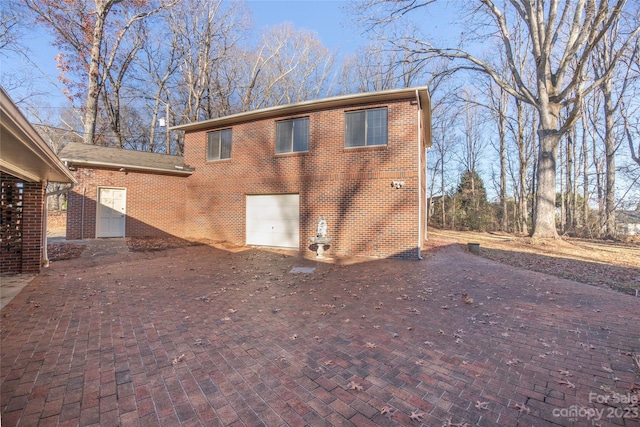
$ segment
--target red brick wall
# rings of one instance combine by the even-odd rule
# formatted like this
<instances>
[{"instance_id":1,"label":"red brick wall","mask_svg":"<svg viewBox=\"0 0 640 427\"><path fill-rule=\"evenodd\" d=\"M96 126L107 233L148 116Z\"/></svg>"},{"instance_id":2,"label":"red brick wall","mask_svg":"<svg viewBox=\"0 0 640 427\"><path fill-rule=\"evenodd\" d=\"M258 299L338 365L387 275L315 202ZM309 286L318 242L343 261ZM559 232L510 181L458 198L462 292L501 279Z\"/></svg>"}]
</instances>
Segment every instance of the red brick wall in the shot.
<instances>
[{"instance_id":1,"label":"red brick wall","mask_svg":"<svg viewBox=\"0 0 640 427\"><path fill-rule=\"evenodd\" d=\"M3 200L2 213L3 220L2 229L2 239L0 251L0 273L36 273L40 271L42 259L41 258L44 199L45 189L43 184L39 182L35 183L26 182L5 173L0 173L4 192L8 186L13 187L12 200L7 205ZM12 218L10 222L6 222L8 216ZM21 204L21 209L16 209L18 204Z\"/></svg>"},{"instance_id":2,"label":"red brick wall","mask_svg":"<svg viewBox=\"0 0 640 427\"><path fill-rule=\"evenodd\" d=\"M413 258L417 256L418 238L418 170L417 107L411 104L413 98L384 104L372 104L346 110L388 106L388 146L344 149L344 108L319 111L291 117L310 117L309 152L275 156L276 127L274 118L233 125L231 160L206 162L206 131L189 132L185 136L185 163L195 167L195 171L187 181L187 237L225 240L238 244L246 243L245 226L246 195L261 194L300 193L300 250L309 251L309 238L316 234L318 215L324 215L328 223L328 237L333 238L328 255L347 256L361 255L385 257L394 256ZM401 189L392 188L391 181L405 181Z\"/></svg>"},{"instance_id":3,"label":"red brick wall","mask_svg":"<svg viewBox=\"0 0 640 427\"><path fill-rule=\"evenodd\" d=\"M96 206L99 187L126 188L126 214L125 236L130 237L147 237L184 236L185 212L185 177L168 175L132 172L121 172L117 170L88 168L78 166L74 174L78 182L73 191L69 194L66 233L67 239L96 238Z\"/></svg>"}]
</instances>

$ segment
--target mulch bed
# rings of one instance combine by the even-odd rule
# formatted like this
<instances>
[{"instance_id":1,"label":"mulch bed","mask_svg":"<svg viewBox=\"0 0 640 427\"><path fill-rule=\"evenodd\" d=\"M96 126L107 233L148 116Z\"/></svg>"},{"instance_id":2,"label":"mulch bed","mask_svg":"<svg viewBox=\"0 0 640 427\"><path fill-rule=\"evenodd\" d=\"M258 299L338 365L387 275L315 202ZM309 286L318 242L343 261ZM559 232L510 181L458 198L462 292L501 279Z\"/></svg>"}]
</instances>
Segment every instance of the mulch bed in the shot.
<instances>
[{"instance_id":1,"label":"mulch bed","mask_svg":"<svg viewBox=\"0 0 640 427\"><path fill-rule=\"evenodd\" d=\"M50 261L54 261L67 260L77 258L81 256L82 252L86 249L85 245L72 244L68 243L54 243L47 245L47 249L48 257Z\"/></svg>"},{"instance_id":2,"label":"mulch bed","mask_svg":"<svg viewBox=\"0 0 640 427\"><path fill-rule=\"evenodd\" d=\"M185 240L179 238L171 237L169 238L128 238L127 243L129 250L133 252L149 252L193 246L201 246L203 243Z\"/></svg>"}]
</instances>

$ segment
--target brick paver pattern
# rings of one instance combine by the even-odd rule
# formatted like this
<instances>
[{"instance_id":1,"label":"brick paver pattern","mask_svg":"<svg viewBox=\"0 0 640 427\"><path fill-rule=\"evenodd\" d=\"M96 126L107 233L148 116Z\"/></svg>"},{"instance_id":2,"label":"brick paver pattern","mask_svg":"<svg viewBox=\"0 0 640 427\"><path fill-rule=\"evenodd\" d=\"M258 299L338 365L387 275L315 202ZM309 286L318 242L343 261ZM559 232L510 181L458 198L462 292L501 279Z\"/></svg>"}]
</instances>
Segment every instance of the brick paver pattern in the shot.
<instances>
[{"instance_id":1,"label":"brick paver pattern","mask_svg":"<svg viewBox=\"0 0 640 427\"><path fill-rule=\"evenodd\" d=\"M1 426L356 426L393 425L458 426L638 425L639 376L632 357L640 352L640 298L502 265L469 254L455 244L426 255L423 261L382 260L338 266L256 249L233 253L204 245L151 254L131 253L56 262L21 292L1 313ZM313 274L291 274L293 267L316 267Z\"/></svg>"}]
</instances>

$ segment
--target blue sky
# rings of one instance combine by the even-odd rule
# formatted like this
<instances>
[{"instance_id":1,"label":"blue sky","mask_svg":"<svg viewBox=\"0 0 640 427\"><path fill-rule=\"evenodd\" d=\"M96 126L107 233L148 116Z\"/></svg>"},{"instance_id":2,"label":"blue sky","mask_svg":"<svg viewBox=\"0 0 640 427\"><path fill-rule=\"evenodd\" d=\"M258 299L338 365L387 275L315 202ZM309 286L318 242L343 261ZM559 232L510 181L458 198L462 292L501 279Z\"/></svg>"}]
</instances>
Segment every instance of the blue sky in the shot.
<instances>
[{"instance_id":1,"label":"blue sky","mask_svg":"<svg viewBox=\"0 0 640 427\"><path fill-rule=\"evenodd\" d=\"M340 57L355 52L357 47L365 44L364 38L352 22L346 10L348 0L246 0L247 7L252 11L254 26L254 34L258 37L266 29L285 22L291 22L296 30L314 30L323 44ZM32 31L25 35L24 43L29 47L29 59L17 56L9 60L0 57L0 66L4 71L25 69L30 70L32 90L48 92L51 96L47 99L53 108L66 104L66 100L55 86L62 88L58 81L58 73L55 60L57 49L52 46L52 37L42 26L32 26ZM24 95L20 92L10 94L17 102ZM34 69L37 65L40 71ZM41 108L48 108L45 104Z\"/></svg>"},{"instance_id":2,"label":"blue sky","mask_svg":"<svg viewBox=\"0 0 640 427\"><path fill-rule=\"evenodd\" d=\"M291 22L297 30L303 29L315 31L325 46L341 55L353 52L355 47L364 43L364 38L360 36L360 30L356 28L346 10L348 2L339 0L248 0L247 5L252 10L256 32L261 32L266 28L285 22Z\"/></svg>"}]
</instances>

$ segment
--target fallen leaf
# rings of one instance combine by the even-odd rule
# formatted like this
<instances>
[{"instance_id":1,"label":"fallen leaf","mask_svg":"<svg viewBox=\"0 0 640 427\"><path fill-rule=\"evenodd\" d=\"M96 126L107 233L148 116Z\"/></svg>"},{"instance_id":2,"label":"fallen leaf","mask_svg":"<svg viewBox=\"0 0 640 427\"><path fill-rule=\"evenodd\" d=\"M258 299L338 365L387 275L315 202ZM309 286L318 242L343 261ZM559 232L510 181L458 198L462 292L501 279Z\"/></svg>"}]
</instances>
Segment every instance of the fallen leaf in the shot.
<instances>
[{"instance_id":1,"label":"fallen leaf","mask_svg":"<svg viewBox=\"0 0 640 427\"><path fill-rule=\"evenodd\" d=\"M386 406L381 409L380 413L385 416L390 417L396 412L396 409L389 406Z\"/></svg>"},{"instance_id":2,"label":"fallen leaf","mask_svg":"<svg viewBox=\"0 0 640 427\"><path fill-rule=\"evenodd\" d=\"M348 385L349 389L351 390L362 391L363 389L363 387L361 385L354 381L351 381Z\"/></svg>"},{"instance_id":3,"label":"fallen leaf","mask_svg":"<svg viewBox=\"0 0 640 427\"><path fill-rule=\"evenodd\" d=\"M559 384L564 385L571 389L575 389L577 387L574 384L569 381L565 379L564 379L560 381L559 380Z\"/></svg>"},{"instance_id":4,"label":"fallen leaf","mask_svg":"<svg viewBox=\"0 0 640 427\"><path fill-rule=\"evenodd\" d=\"M422 421L424 418L424 413L420 412L417 410L411 412L410 419L414 421Z\"/></svg>"},{"instance_id":5,"label":"fallen leaf","mask_svg":"<svg viewBox=\"0 0 640 427\"><path fill-rule=\"evenodd\" d=\"M527 407L523 404L519 403L515 403L512 407L512 408L517 410L521 413L531 414L530 413L531 409Z\"/></svg>"},{"instance_id":6,"label":"fallen leaf","mask_svg":"<svg viewBox=\"0 0 640 427\"><path fill-rule=\"evenodd\" d=\"M175 365L180 362L181 362L186 358L185 354L182 354L178 357L173 359L172 364Z\"/></svg>"},{"instance_id":7,"label":"fallen leaf","mask_svg":"<svg viewBox=\"0 0 640 427\"><path fill-rule=\"evenodd\" d=\"M484 410L488 409L489 402L483 402L477 401L475 407L477 409Z\"/></svg>"}]
</instances>

